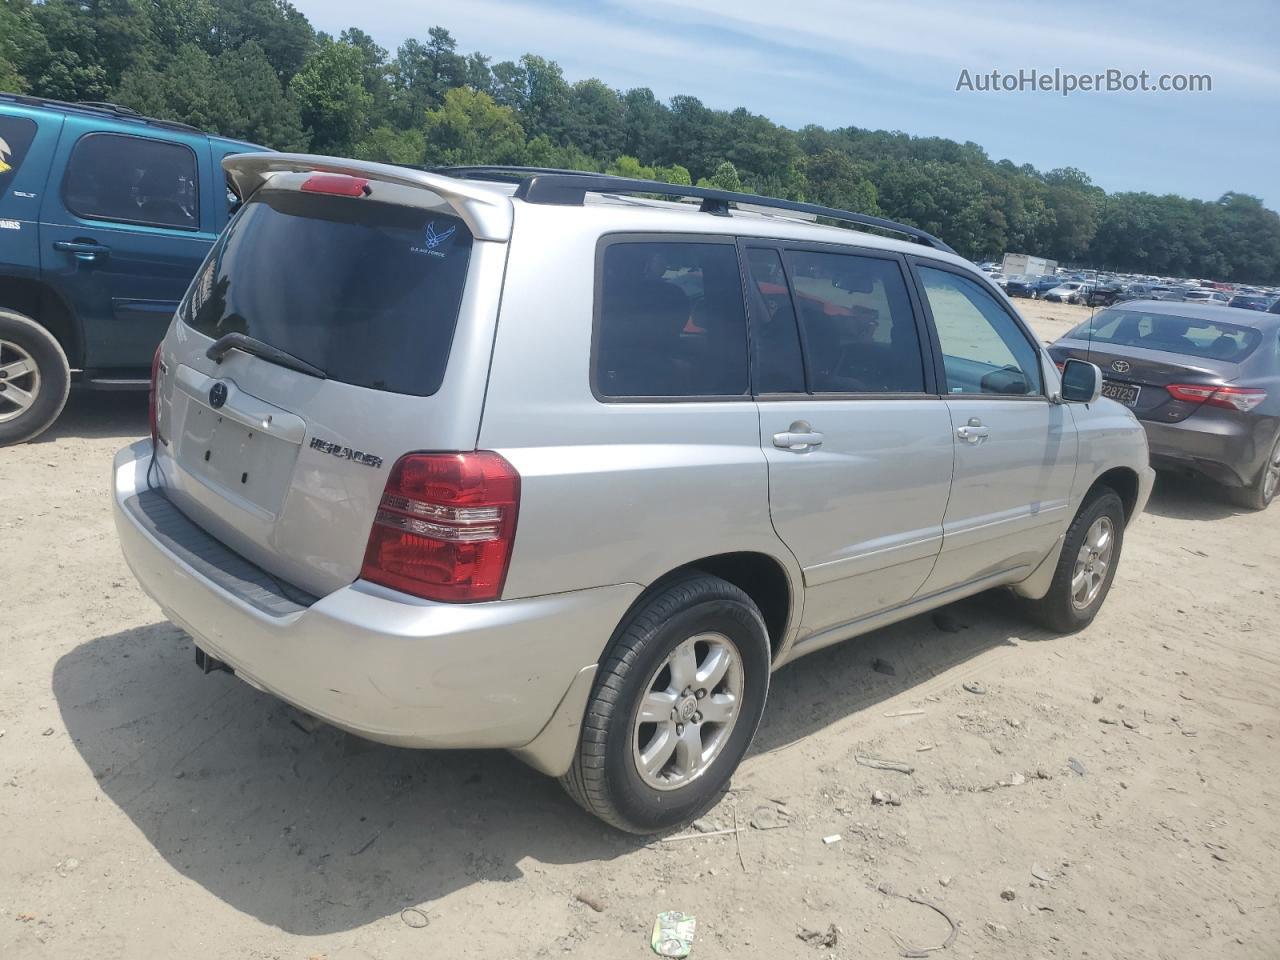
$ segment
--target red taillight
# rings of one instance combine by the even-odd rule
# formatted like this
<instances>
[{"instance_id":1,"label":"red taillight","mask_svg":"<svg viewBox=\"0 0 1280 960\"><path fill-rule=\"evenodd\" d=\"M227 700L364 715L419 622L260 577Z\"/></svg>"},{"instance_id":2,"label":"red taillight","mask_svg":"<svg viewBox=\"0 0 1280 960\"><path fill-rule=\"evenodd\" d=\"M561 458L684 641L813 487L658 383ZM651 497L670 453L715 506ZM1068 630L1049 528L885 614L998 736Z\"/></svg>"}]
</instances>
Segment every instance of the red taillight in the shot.
<instances>
[{"instance_id":1,"label":"red taillight","mask_svg":"<svg viewBox=\"0 0 1280 960\"><path fill-rule=\"evenodd\" d=\"M318 193L350 197L362 196L368 192L368 179L338 174L312 174L302 185L300 189L305 192Z\"/></svg>"},{"instance_id":2,"label":"red taillight","mask_svg":"<svg viewBox=\"0 0 1280 960\"><path fill-rule=\"evenodd\" d=\"M519 504L520 478L514 467L497 453L482 451L469 453L405 455L393 467L373 521L360 578L426 599L450 602L492 601L500 596L511 556Z\"/></svg>"},{"instance_id":3,"label":"red taillight","mask_svg":"<svg viewBox=\"0 0 1280 960\"><path fill-rule=\"evenodd\" d=\"M149 422L151 438L154 446L159 439L158 422L158 379L161 362L161 346L158 345L154 353L151 368L151 378L149 396Z\"/></svg>"},{"instance_id":4,"label":"red taillight","mask_svg":"<svg viewBox=\"0 0 1280 960\"><path fill-rule=\"evenodd\" d=\"M1174 399L1195 404L1206 404L1244 412L1252 410L1264 401L1267 395L1265 390L1259 389L1228 386L1215 386L1172 384L1165 387Z\"/></svg>"}]
</instances>

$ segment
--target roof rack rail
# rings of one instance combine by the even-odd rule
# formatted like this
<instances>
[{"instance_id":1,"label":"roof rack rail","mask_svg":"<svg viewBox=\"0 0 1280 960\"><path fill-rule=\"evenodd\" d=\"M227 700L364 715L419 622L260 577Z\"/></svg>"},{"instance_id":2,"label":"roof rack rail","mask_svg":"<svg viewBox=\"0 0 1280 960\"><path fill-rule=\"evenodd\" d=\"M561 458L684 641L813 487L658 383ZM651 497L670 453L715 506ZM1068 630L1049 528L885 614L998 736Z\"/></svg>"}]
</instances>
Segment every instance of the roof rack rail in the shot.
<instances>
[{"instance_id":1,"label":"roof rack rail","mask_svg":"<svg viewBox=\"0 0 1280 960\"><path fill-rule=\"evenodd\" d=\"M614 194L650 194L701 199L700 211L727 217L730 203L803 214L869 227L906 236L916 243L953 254L957 252L940 239L919 228L875 216L814 204L724 190L621 177L605 174L547 168L493 165L434 167L431 171L457 177L519 183L513 197L530 203L560 205L582 205L587 193Z\"/></svg>"},{"instance_id":2,"label":"roof rack rail","mask_svg":"<svg viewBox=\"0 0 1280 960\"><path fill-rule=\"evenodd\" d=\"M144 115L127 106L101 101L72 102L8 92L0 92L0 100L6 100L28 106L61 109L71 109L111 115L119 118L138 121L159 127L205 134L200 128L180 122L155 118Z\"/></svg>"}]
</instances>

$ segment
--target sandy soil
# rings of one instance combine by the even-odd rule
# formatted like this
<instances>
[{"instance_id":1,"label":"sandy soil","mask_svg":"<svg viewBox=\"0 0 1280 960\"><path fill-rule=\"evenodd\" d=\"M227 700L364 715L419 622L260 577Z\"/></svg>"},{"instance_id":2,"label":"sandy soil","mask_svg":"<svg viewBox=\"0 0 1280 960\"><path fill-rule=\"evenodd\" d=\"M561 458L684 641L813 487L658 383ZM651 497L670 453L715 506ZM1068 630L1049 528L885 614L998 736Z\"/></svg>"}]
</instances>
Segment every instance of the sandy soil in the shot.
<instances>
[{"instance_id":1,"label":"sandy soil","mask_svg":"<svg viewBox=\"0 0 1280 960\"><path fill-rule=\"evenodd\" d=\"M1052 639L1016 618L1001 595L977 599L814 655L779 672L762 731L727 800L698 827L734 833L646 842L614 834L576 810L553 784L502 753L420 753L373 746L323 727L307 732L292 710L224 674L201 676L186 640L136 588L118 553L105 495L111 453L147 429L143 398L81 396L42 441L0 452L0 954L3 958L197 958L646 957L654 914L676 908L698 916L694 957L885 958L945 941L949 924L932 908L881 893L881 886L937 904L959 927L943 958L1260 958L1280 957L1280 654L1276 643L1280 510L1246 516L1192 482L1161 480L1148 512L1130 528L1114 591L1096 624L1078 636ZM1029 306L1039 331L1049 339L1086 314L1081 308ZM858 756L906 761L910 775L861 765Z\"/></svg>"}]
</instances>

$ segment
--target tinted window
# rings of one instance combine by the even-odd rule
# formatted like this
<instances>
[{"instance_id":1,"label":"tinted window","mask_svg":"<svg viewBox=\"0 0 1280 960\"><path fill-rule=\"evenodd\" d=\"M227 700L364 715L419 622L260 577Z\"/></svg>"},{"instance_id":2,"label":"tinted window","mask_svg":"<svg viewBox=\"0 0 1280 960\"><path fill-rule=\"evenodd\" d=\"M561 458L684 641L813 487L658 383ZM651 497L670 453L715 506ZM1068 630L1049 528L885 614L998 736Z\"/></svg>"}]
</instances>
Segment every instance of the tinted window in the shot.
<instances>
[{"instance_id":1,"label":"tinted window","mask_svg":"<svg viewBox=\"0 0 1280 960\"><path fill-rule=\"evenodd\" d=\"M805 380L797 325L789 289L780 255L776 250L752 248L746 252L754 296L752 303L752 328L756 390L760 394L805 392Z\"/></svg>"},{"instance_id":2,"label":"tinted window","mask_svg":"<svg viewBox=\"0 0 1280 960\"><path fill-rule=\"evenodd\" d=\"M73 149L64 181L63 194L66 205L72 213L84 218L193 229L198 227L196 156L188 147L178 144L130 136L107 134L90 134L81 138Z\"/></svg>"},{"instance_id":3,"label":"tinted window","mask_svg":"<svg viewBox=\"0 0 1280 960\"><path fill-rule=\"evenodd\" d=\"M600 312L595 377L597 391L605 397L740 396L748 391L745 314L735 246L728 244L689 242L616 242L605 247L602 268Z\"/></svg>"},{"instance_id":4,"label":"tinted window","mask_svg":"<svg viewBox=\"0 0 1280 960\"><path fill-rule=\"evenodd\" d=\"M843 254L788 251L786 257L794 288L794 301L799 315L811 392L853 393L917 393L925 391L923 365L917 328L904 278L897 261Z\"/></svg>"},{"instance_id":5,"label":"tinted window","mask_svg":"<svg viewBox=\"0 0 1280 960\"><path fill-rule=\"evenodd\" d=\"M956 274L929 267L919 267L918 272L925 288L941 347L949 393L972 394L1033 395L1041 392L1039 353L1014 320L977 282Z\"/></svg>"},{"instance_id":6,"label":"tinted window","mask_svg":"<svg viewBox=\"0 0 1280 960\"><path fill-rule=\"evenodd\" d=\"M279 191L259 192L232 221L194 282L179 315L192 327L213 339L232 332L244 333L279 348L323 369L331 379L364 387L411 395L429 395L438 390L444 375L466 277L472 238L461 220L427 210L384 204L365 199Z\"/></svg>"},{"instance_id":7,"label":"tinted window","mask_svg":"<svg viewBox=\"0 0 1280 960\"><path fill-rule=\"evenodd\" d=\"M7 189L26 155L37 130L36 124L31 119L20 117L0 116L0 194Z\"/></svg>"},{"instance_id":8,"label":"tinted window","mask_svg":"<svg viewBox=\"0 0 1280 960\"><path fill-rule=\"evenodd\" d=\"M1252 353L1261 339L1261 333L1256 329L1228 323L1118 308L1100 312L1092 321L1092 334L1089 321L1068 333L1070 338L1100 343L1144 348L1230 362L1239 362Z\"/></svg>"}]
</instances>

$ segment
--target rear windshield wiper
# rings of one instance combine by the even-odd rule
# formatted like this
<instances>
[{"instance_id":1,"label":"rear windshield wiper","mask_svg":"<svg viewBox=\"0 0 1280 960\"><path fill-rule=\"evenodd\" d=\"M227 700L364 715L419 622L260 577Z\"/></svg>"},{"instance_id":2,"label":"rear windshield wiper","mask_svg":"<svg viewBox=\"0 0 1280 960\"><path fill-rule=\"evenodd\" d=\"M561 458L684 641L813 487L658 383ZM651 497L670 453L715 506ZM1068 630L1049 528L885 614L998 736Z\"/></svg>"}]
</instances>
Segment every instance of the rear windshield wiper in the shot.
<instances>
[{"instance_id":1,"label":"rear windshield wiper","mask_svg":"<svg viewBox=\"0 0 1280 960\"><path fill-rule=\"evenodd\" d=\"M326 379L327 375L324 370L283 350L239 332L233 332L221 336L206 350L206 357L220 364L225 354L233 349L256 356L268 362L317 378Z\"/></svg>"}]
</instances>

